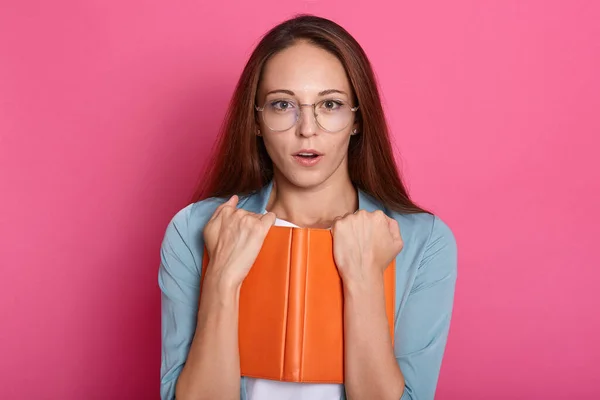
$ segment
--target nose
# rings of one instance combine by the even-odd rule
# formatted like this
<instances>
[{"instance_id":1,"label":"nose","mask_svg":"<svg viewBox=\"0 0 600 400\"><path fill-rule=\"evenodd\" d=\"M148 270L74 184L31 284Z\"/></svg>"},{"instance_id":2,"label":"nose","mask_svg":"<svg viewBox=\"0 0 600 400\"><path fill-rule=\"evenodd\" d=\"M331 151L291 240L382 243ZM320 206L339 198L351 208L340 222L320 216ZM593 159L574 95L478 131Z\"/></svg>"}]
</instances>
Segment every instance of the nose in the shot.
<instances>
[{"instance_id":1,"label":"nose","mask_svg":"<svg viewBox=\"0 0 600 400\"><path fill-rule=\"evenodd\" d=\"M309 104L300 104L299 109L300 107L299 113L300 112L297 132L300 136L309 137L314 135L317 131L317 125L314 113L313 105Z\"/></svg>"}]
</instances>

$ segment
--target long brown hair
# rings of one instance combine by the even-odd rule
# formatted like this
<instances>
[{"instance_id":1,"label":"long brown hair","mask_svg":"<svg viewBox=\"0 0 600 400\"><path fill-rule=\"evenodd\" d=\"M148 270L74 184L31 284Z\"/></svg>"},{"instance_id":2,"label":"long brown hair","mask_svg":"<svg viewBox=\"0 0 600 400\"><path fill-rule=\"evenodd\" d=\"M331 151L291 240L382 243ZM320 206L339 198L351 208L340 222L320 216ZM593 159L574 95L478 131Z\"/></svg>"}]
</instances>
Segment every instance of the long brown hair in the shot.
<instances>
[{"instance_id":1,"label":"long brown hair","mask_svg":"<svg viewBox=\"0 0 600 400\"><path fill-rule=\"evenodd\" d=\"M302 14L279 24L266 33L252 53L237 84L210 162L207 167L207 171L192 200L196 201L210 197L228 197L234 194L243 195L259 189L273 178L273 165L266 151L262 138L255 135L256 126L255 99L264 65L273 55L303 40L320 47L336 56L344 66L354 92L355 99L360 107L356 115L360 134L352 136L348 151L348 165L350 178L354 185L378 200L389 209L405 213L427 212L411 200L399 174L390 142L389 133L372 67L364 51L358 43L344 28L325 18Z\"/></svg>"}]
</instances>

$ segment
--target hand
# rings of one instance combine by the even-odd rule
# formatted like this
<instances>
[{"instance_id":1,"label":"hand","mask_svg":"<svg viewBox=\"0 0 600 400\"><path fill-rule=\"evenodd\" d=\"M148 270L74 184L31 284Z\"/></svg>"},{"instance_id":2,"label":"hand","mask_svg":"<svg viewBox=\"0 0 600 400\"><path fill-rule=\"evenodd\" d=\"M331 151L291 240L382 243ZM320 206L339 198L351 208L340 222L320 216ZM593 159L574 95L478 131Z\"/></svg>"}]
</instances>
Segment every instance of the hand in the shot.
<instances>
[{"instance_id":1,"label":"hand","mask_svg":"<svg viewBox=\"0 0 600 400\"><path fill-rule=\"evenodd\" d=\"M206 225L203 233L210 260L206 273L219 282L239 287L245 278L256 259L266 236L270 228L275 222L275 216L272 212L262 215L253 213L237 208L238 197L234 195L229 200L218 207Z\"/></svg>"},{"instance_id":2,"label":"hand","mask_svg":"<svg viewBox=\"0 0 600 400\"><path fill-rule=\"evenodd\" d=\"M370 279L376 273L380 275L403 248L403 242L398 224L395 220L388 217L380 210L371 213L360 209L355 213L336 218L332 226L334 259L341 277L344 283Z\"/></svg>"}]
</instances>

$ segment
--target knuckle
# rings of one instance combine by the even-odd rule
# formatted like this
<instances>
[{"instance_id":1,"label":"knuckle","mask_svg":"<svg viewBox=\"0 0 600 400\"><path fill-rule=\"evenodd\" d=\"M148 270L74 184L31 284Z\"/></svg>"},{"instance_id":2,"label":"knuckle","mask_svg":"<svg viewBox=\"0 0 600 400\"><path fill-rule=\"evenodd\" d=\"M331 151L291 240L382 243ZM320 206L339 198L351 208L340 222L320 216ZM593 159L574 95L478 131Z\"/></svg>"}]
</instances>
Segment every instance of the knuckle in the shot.
<instances>
[{"instance_id":1,"label":"knuckle","mask_svg":"<svg viewBox=\"0 0 600 400\"><path fill-rule=\"evenodd\" d=\"M233 207L229 205L226 205L222 208L221 212L227 215L231 214L233 211Z\"/></svg>"},{"instance_id":2,"label":"knuckle","mask_svg":"<svg viewBox=\"0 0 600 400\"><path fill-rule=\"evenodd\" d=\"M235 208L234 213L239 216L242 216L246 214L247 212L244 210L240 208ZM230 206L232 209L234 208Z\"/></svg>"},{"instance_id":3,"label":"knuckle","mask_svg":"<svg viewBox=\"0 0 600 400\"><path fill-rule=\"evenodd\" d=\"M233 209L231 213L235 220L239 221L243 220L245 215L245 211L240 209Z\"/></svg>"},{"instance_id":4,"label":"knuckle","mask_svg":"<svg viewBox=\"0 0 600 400\"><path fill-rule=\"evenodd\" d=\"M257 221L259 220L252 215L253 214L247 213L241 216L241 222L243 226L247 229L254 229L258 226Z\"/></svg>"},{"instance_id":5,"label":"knuckle","mask_svg":"<svg viewBox=\"0 0 600 400\"><path fill-rule=\"evenodd\" d=\"M359 210L357 213L353 214L353 217L359 219L364 219L369 217L369 213L367 211L363 210Z\"/></svg>"}]
</instances>

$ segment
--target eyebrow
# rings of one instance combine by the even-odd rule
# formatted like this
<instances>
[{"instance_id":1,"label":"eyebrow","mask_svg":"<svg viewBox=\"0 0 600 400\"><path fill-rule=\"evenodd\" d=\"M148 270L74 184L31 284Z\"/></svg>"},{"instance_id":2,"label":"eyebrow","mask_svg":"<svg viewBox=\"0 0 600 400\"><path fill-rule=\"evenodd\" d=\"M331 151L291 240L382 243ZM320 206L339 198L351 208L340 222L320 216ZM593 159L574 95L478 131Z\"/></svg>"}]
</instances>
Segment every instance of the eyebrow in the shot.
<instances>
[{"instance_id":1,"label":"eyebrow","mask_svg":"<svg viewBox=\"0 0 600 400\"><path fill-rule=\"evenodd\" d=\"M324 96L329 94L336 93L342 94L347 96L349 95L345 92L337 89L328 89L318 93L318 96ZM293 91L285 89L277 89L275 90L269 91L266 95L277 93L282 93L287 94L291 96L295 96L295 94Z\"/></svg>"}]
</instances>

